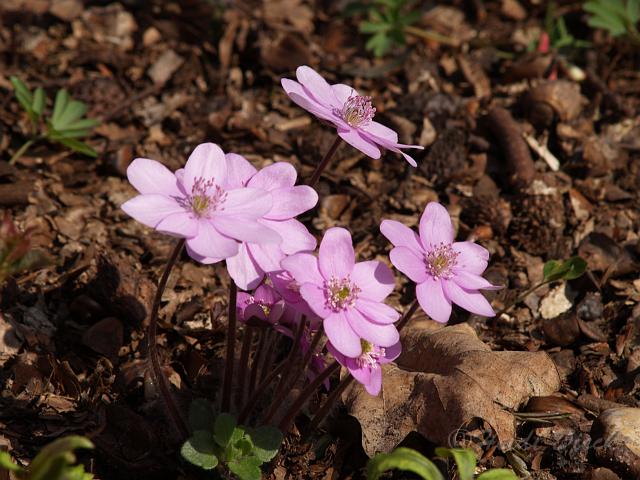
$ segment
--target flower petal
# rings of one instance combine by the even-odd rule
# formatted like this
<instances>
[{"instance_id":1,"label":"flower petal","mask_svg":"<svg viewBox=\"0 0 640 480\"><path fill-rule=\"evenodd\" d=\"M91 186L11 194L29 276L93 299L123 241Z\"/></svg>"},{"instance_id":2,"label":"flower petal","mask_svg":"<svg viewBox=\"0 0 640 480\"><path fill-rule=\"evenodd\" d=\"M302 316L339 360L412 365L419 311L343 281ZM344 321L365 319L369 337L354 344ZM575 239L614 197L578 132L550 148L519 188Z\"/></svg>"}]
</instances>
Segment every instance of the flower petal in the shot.
<instances>
[{"instance_id":1,"label":"flower petal","mask_svg":"<svg viewBox=\"0 0 640 480\"><path fill-rule=\"evenodd\" d=\"M418 256L413 250L405 247L395 247L390 252L389 256L392 263L395 267L410 278L413 282L420 283L425 281L428 275L423 257Z\"/></svg>"},{"instance_id":2,"label":"flower petal","mask_svg":"<svg viewBox=\"0 0 640 480\"><path fill-rule=\"evenodd\" d=\"M365 261L356 263L351 274L351 279L361 290L359 297L375 301L382 301L392 292L395 287L395 278L390 268L380 261Z\"/></svg>"},{"instance_id":3,"label":"flower petal","mask_svg":"<svg viewBox=\"0 0 640 480\"><path fill-rule=\"evenodd\" d=\"M182 211L182 212L171 214L159 222L156 228L159 232L183 238L192 238L198 234L199 228L199 221L193 218L189 213Z\"/></svg>"},{"instance_id":4,"label":"flower petal","mask_svg":"<svg viewBox=\"0 0 640 480\"><path fill-rule=\"evenodd\" d=\"M416 286L416 296L421 307L432 319L440 323L446 323L450 317L452 309L451 301L444 294L441 281L428 276L425 281Z\"/></svg>"},{"instance_id":5,"label":"flower petal","mask_svg":"<svg viewBox=\"0 0 640 480\"><path fill-rule=\"evenodd\" d=\"M226 181L224 187L226 189L233 189L246 186L248 181L256 174L257 170L247 159L240 155L235 153L226 153L225 157L227 164L227 172Z\"/></svg>"},{"instance_id":6,"label":"flower petal","mask_svg":"<svg viewBox=\"0 0 640 480\"><path fill-rule=\"evenodd\" d=\"M454 231L452 222L448 212L444 206L436 202L430 202L426 207L421 217L419 229L420 231L420 238L424 247L428 251L436 247L441 244L447 245L452 243L454 238Z\"/></svg>"},{"instance_id":7,"label":"flower petal","mask_svg":"<svg viewBox=\"0 0 640 480\"><path fill-rule=\"evenodd\" d=\"M215 179L215 183L222 186L226 183L227 168L227 164L224 153L218 145L211 143L204 143L197 146L188 158L184 171L183 184L187 193L191 193L195 181L200 178L206 181Z\"/></svg>"},{"instance_id":8,"label":"flower petal","mask_svg":"<svg viewBox=\"0 0 640 480\"><path fill-rule=\"evenodd\" d=\"M399 332L393 324L382 324L374 323L368 320L354 307L345 311L345 316L354 332L362 338L375 345L385 347L393 345L399 341Z\"/></svg>"},{"instance_id":9,"label":"flower petal","mask_svg":"<svg viewBox=\"0 0 640 480\"><path fill-rule=\"evenodd\" d=\"M299 285L306 283L311 283L319 287L323 286L324 280L319 269L318 260L314 255L307 253L299 253L297 254L291 255L281 261L281 267L288 272Z\"/></svg>"},{"instance_id":10,"label":"flower petal","mask_svg":"<svg viewBox=\"0 0 640 480\"><path fill-rule=\"evenodd\" d=\"M480 292L463 289L454 282L445 280L442 285L445 295L454 303L470 312L487 317L491 317L495 316L495 313L487 299Z\"/></svg>"},{"instance_id":11,"label":"flower petal","mask_svg":"<svg viewBox=\"0 0 640 480\"><path fill-rule=\"evenodd\" d=\"M300 293L302 297L313 311L322 318L326 318L333 314L334 312L326 307L326 298L324 289L316 285L309 283L301 284Z\"/></svg>"},{"instance_id":12,"label":"flower petal","mask_svg":"<svg viewBox=\"0 0 640 480\"><path fill-rule=\"evenodd\" d=\"M294 167L290 163L284 162L277 162L263 168L252 177L248 184L249 187L258 188L265 190L269 192L276 189L285 188L294 186L297 178L297 173Z\"/></svg>"},{"instance_id":13,"label":"flower petal","mask_svg":"<svg viewBox=\"0 0 640 480\"><path fill-rule=\"evenodd\" d=\"M227 258L235 256L238 252L239 246L238 242L228 237L223 235L208 221L199 221L198 233L195 237L187 239L187 244L191 250L202 257L221 258Z\"/></svg>"},{"instance_id":14,"label":"flower petal","mask_svg":"<svg viewBox=\"0 0 640 480\"><path fill-rule=\"evenodd\" d=\"M314 98L310 96L301 84L292 80L286 79L282 79L281 84L289 97L294 103L318 117L330 121L334 121L334 116L331 112L330 107L319 104Z\"/></svg>"},{"instance_id":15,"label":"flower petal","mask_svg":"<svg viewBox=\"0 0 640 480\"><path fill-rule=\"evenodd\" d=\"M342 128L338 131L338 135L349 144L371 158L377 159L380 158L381 154L380 150L373 141L360 135L358 131L354 128Z\"/></svg>"},{"instance_id":16,"label":"flower petal","mask_svg":"<svg viewBox=\"0 0 640 480\"><path fill-rule=\"evenodd\" d=\"M381 366L377 365L374 367L369 367L370 373L369 382L363 384L366 390L370 395L374 396L378 396L382 388L382 371Z\"/></svg>"},{"instance_id":17,"label":"flower petal","mask_svg":"<svg viewBox=\"0 0 640 480\"><path fill-rule=\"evenodd\" d=\"M215 211L216 217L240 215L256 219L269 212L272 206L272 197L270 193L262 189L250 188L237 188L226 192L227 197L222 206L223 209Z\"/></svg>"},{"instance_id":18,"label":"flower petal","mask_svg":"<svg viewBox=\"0 0 640 480\"><path fill-rule=\"evenodd\" d=\"M332 84L331 87L336 97L341 105L343 105L347 102L350 97L359 95L356 89L348 85L344 84Z\"/></svg>"},{"instance_id":19,"label":"flower petal","mask_svg":"<svg viewBox=\"0 0 640 480\"><path fill-rule=\"evenodd\" d=\"M462 270L457 270L454 274L452 281L465 290L476 290L480 289L491 290L498 290L504 287L498 286L492 284L487 280L479 275Z\"/></svg>"},{"instance_id":20,"label":"flower petal","mask_svg":"<svg viewBox=\"0 0 640 480\"><path fill-rule=\"evenodd\" d=\"M315 238L302 223L294 219L279 221L260 219L259 222L275 231L281 236L283 240L280 247L284 254L289 255L304 251L312 251L316 248L317 242Z\"/></svg>"},{"instance_id":21,"label":"flower petal","mask_svg":"<svg viewBox=\"0 0 640 480\"><path fill-rule=\"evenodd\" d=\"M247 248L252 258L259 268L265 272L273 272L281 269L280 262L285 258L285 254L281 250L280 245L274 243L266 244L257 244L252 243L247 244Z\"/></svg>"},{"instance_id":22,"label":"flower petal","mask_svg":"<svg viewBox=\"0 0 640 480\"><path fill-rule=\"evenodd\" d=\"M327 81L323 77L310 67L305 65L297 68L296 72L296 76L301 85L313 96L313 98L321 104L332 107L337 107L341 106L333 90Z\"/></svg>"},{"instance_id":23,"label":"flower petal","mask_svg":"<svg viewBox=\"0 0 640 480\"><path fill-rule=\"evenodd\" d=\"M352 273L355 263L355 253L353 248L351 235L346 229L338 227L333 227L326 231L319 247L319 263L320 271L325 279L330 280L333 276L337 279L341 279L348 276Z\"/></svg>"},{"instance_id":24,"label":"flower petal","mask_svg":"<svg viewBox=\"0 0 640 480\"><path fill-rule=\"evenodd\" d=\"M380 229L381 233L396 247L406 247L417 253L424 254L424 248L417 234L412 229L397 221L393 220L384 220L381 222Z\"/></svg>"},{"instance_id":25,"label":"flower petal","mask_svg":"<svg viewBox=\"0 0 640 480\"><path fill-rule=\"evenodd\" d=\"M396 359L400 355L402 351L402 347L401 342L398 342L392 346L385 348L385 356L379 360L381 364L386 364L391 362Z\"/></svg>"},{"instance_id":26,"label":"flower petal","mask_svg":"<svg viewBox=\"0 0 640 480\"><path fill-rule=\"evenodd\" d=\"M225 258L215 257L207 257L199 254L193 251L190 247L187 241L185 248L189 256L196 261L200 263L208 265L216 263L226 259Z\"/></svg>"},{"instance_id":27,"label":"flower petal","mask_svg":"<svg viewBox=\"0 0 640 480\"><path fill-rule=\"evenodd\" d=\"M136 220L152 228L156 227L158 223L166 217L173 214L184 212L184 208L179 205L174 199L163 195L153 194L146 194L144 195L139 195L127 201L121 207L123 211Z\"/></svg>"},{"instance_id":28,"label":"flower petal","mask_svg":"<svg viewBox=\"0 0 640 480\"><path fill-rule=\"evenodd\" d=\"M260 283L264 276L264 272L257 264L248 250L245 243L241 243L236 255L226 259L227 270L232 279L239 288L245 290L250 290L256 288Z\"/></svg>"},{"instance_id":29,"label":"flower petal","mask_svg":"<svg viewBox=\"0 0 640 480\"><path fill-rule=\"evenodd\" d=\"M456 242L452 244L453 250L458 253L456 260L456 264L452 270L456 273L460 271L467 271L478 275L482 274L487 267L489 258L489 252L482 246L472 242L464 241L466 242Z\"/></svg>"},{"instance_id":30,"label":"flower petal","mask_svg":"<svg viewBox=\"0 0 640 480\"><path fill-rule=\"evenodd\" d=\"M175 196L180 197L182 194L178 186L176 177L169 169L159 162L154 160L143 158L137 158L127 167L127 177L130 183L142 194L158 194L166 196Z\"/></svg>"},{"instance_id":31,"label":"flower petal","mask_svg":"<svg viewBox=\"0 0 640 480\"><path fill-rule=\"evenodd\" d=\"M323 320L323 324L327 337L337 351L348 357L359 357L362 352L362 348L360 338L351 327L345 316L344 311L333 313Z\"/></svg>"},{"instance_id":32,"label":"flower petal","mask_svg":"<svg viewBox=\"0 0 640 480\"><path fill-rule=\"evenodd\" d=\"M317 192L311 187L302 185L302 186L280 188L272 191L273 203L271 210L263 217L273 220L288 220L298 215L311 209L317 204L318 198Z\"/></svg>"},{"instance_id":33,"label":"flower petal","mask_svg":"<svg viewBox=\"0 0 640 480\"><path fill-rule=\"evenodd\" d=\"M243 215L236 215L234 216L215 216L211 221L217 230L221 233L231 238L241 241L259 244L266 243L281 243L282 239L276 232L261 224L255 218Z\"/></svg>"},{"instance_id":34,"label":"flower petal","mask_svg":"<svg viewBox=\"0 0 640 480\"><path fill-rule=\"evenodd\" d=\"M392 143L398 143L398 134L393 130L375 121L370 121L369 123L361 127L365 132L378 138Z\"/></svg>"},{"instance_id":35,"label":"flower petal","mask_svg":"<svg viewBox=\"0 0 640 480\"><path fill-rule=\"evenodd\" d=\"M390 324L394 323L399 319L400 315L395 309L383 303L369 300L362 298L358 298L355 307L366 319L377 324Z\"/></svg>"}]
</instances>

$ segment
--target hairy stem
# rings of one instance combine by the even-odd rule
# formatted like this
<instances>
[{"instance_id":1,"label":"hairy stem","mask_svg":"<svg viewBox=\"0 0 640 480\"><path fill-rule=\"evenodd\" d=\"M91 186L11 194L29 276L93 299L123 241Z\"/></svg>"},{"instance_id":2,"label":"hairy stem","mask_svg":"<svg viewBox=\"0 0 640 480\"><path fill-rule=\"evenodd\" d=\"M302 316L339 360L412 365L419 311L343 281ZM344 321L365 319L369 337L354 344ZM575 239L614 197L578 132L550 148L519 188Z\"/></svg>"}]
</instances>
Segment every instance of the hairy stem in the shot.
<instances>
[{"instance_id":1,"label":"hairy stem","mask_svg":"<svg viewBox=\"0 0 640 480\"><path fill-rule=\"evenodd\" d=\"M40 139L39 137L34 137L23 144L13 155L10 159L9 162L10 164L14 164L34 143Z\"/></svg>"},{"instance_id":2,"label":"hairy stem","mask_svg":"<svg viewBox=\"0 0 640 480\"><path fill-rule=\"evenodd\" d=\"M151 361L153 374L157 385L158 385L165 404L175 425L185 440L189 435L189 430L176 405L169 387L167 379L162 371L158 357L156 341L158 312L162 297L171 271L179 256L185 243L185 239L180 239L175 246L166 265L159 282L153 304L149 324L147 331L148 343L148 354Z\"/></svg>"},{"instance_id":3,"label":"hairy stem","mask_svg":"<svg viewBox=\"0 0 640 480\"><path fill-rule=\"evenodd\" d=\"M247 419L263 393L265 392L266 388L285 368L289 366L287 359L285 359L267 375L261 383L257 387L247 403L242 409L238 419L238 424L243 424Z\"/></svg>"},{"instance_id":4,"label":"hairy stem","mask_svg":"<svg viewBox=\"0 0 640 480\"><path fill-rule=\"evenodd\" d=\"M230 284L228 312L228 323L226 343L226 355L221 408L221 412L228 412L230 407L231 393L233 377L235 354L236 324L237 287L231 278Z\"/></svg>"},{"instance_id":5,"label":"hairy stem","mask_svg":"<svg viewBox=\"0 0 640 480\"><path fill-rule=\"evenodd\" d=\"M254 328L249 325L245 326L242 346L240 356L240 362L239 367L240 371L238 376L239 378L238 390L236 396L236 400L240 405L244 400L245 386L247 382L247 378L249 359L250 352L253 341Z\"/></svg>"},{"instance_id":6,"label":"hairy stem","mask_svg":"<svg viewBox=\"0 0 640 480\"><path fill-rule=\"evenodd\" d=\"M354 377L350 375L346 375L334 389L325 401L321 408L316 412L307 428L307 432L309 433L315 430L322 422L346 388L354 381Z\"/></svg>"},{"instance_id":7,"label":"hairy stem","mask_svg":"<svg viewBox=\"0 0 640 480\"><path fill-rule=\"evenodd\" d=\"M317 166L310 179L307 184L307 185L314 188L322 173L326 168L329 164L337 149L342 141L342 139L340 136L336 136L334 142L323 158Z\"/></svg>"},{"instance_id":8,"label":"hairy stem","mask_svg":"<svg viewBox=\"0 0 640 480\"><path fill-rule=\"evenodd\" d=\"M398 331L402 330L410 320L413 316L417 310L419 306L417 299L415 298L400 320L397 325Z\"/></svg>"},{"instance_id":9,"label":"hairy stem","mask_svg":"<svg viewBox=\"0 0 640 480\"><path fill-rule=\"evenodd\" d=\"M254 393L257 381L257 377L259 364L259 360L261 356L265 346L266 338L266 330L262 328L258 330L258 339L257 346L252 359L251 365L251 369L249 378L248 395L250 396Z\"/></svg>"}]
</instances>

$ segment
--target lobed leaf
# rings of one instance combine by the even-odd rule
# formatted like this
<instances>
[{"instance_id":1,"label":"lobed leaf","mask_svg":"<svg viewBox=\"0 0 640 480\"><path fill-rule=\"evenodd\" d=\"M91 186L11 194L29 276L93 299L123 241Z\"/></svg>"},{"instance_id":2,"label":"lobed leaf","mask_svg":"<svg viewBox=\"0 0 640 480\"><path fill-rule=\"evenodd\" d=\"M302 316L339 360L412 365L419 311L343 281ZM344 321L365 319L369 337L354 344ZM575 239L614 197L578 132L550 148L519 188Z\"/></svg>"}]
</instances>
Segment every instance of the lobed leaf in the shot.
<instances>
[{"instance_id":1,"label":"lobed leaf","mask_svg":"<svg viewBox=\"0 0 640 480\"><path fill-rule=\"evenodd\" d=\"M45 93L42 87L38 87L34 94L32 105L32 109L35 114L39 119L41 117L44 110L45 105L46 101Z\"/></svg>"},{"instance_id":2,"label":"lobed leaf","mask_svg":"<svg viewBox=\"0 0 640 480\"><path fill-rule=\"evenodd\" d=\"M369 461L367 465L367 480L376 480L386 471L392 469L398 469L412 472L420 476L425 480L444 480L444 478L434 463L416 451L405 447L400 447L389 453L385 454L379 454Z\"/></svg>"},{"instance_id":3,"label":"lobed leaf","mask_svg":"<svg viewBox=\"0 0 640 480\"><path fill-rule=\"evenodd\" d=\"M52 116L50 120L53 125L57 124L61 116L65 110L69 101L69 93L64 89L62 89L57 92L56 97L54 103L54 107Z\"/></svg>"}]
</instances>

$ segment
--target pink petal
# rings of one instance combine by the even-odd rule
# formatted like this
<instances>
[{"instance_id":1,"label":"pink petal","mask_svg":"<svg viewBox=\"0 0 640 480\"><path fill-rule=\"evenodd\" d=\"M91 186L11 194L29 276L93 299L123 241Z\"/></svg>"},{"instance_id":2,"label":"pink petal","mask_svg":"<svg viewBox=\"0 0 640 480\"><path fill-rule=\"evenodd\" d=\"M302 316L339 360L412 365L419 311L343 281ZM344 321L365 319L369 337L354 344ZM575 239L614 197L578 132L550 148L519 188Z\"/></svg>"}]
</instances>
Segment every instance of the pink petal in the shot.
<instances>
[{"instance_id":1,"label":"pink petal","mask_svg":"<svg viewBox=\"0 0 640 480\"><path fill-rule=\"evenodd\" d=\"M432 319L440 323L446 323L450 318L452 307L451 302L444 294L441 282L429 276L425 281L416 286L416 296L421 307Z\"/></svg>"},{"instance_id":2,"label":"pink petal","mask_svg":"<svg viewBox=\"0 0 640 480\"><path fill-rule=\"evenodd\" d=\"M206 181L211 180L215 180L215 184L224 185L226 181L227 168L227 164L224 153L218 145L211 143L204 143L197 146L188 158L184 171L183 185L187 193L191 193L195 180L201 178Z\"/></svg>"},{"instance_id":3,"label":"pink petal","mask_svg":"<svg viewBox=\"0 0 640 480\"><path fill-rule=\"evenodd\" d=\"M393 130L375 121L371 121L360 128L366 132L378 138L392 143L397 144L398 140L398 134Z\"/></svg>"},{"instance_id":4,"label":"pink petal","mask_svg":"<svg viewBox=\"0 0 640 480\"><path fill-rule=\"evenodd\" d=\"M255 300L262 302L269 305L273 305L277 302L281 300L280 296L274 288L266 284L262 284L255 290L254 295Z\"/></svg>"},{"instance_id":5,"label":"pink petal","mask_svg":"<svg viewBox=\"0 0 640 480\"><path fill-rule=\"evenodd\" d=\"M400 341L392 346L385 348L385 356L379 360L381 364L386 364L390 363L394 360L400 355L402 351L402 346Z\"/></svg>"},{"instance_id":6,"label":"pink petal","mask_svg":"<svg viewBox=\"0 0 640 480\"><path fill-rule=\"evenodd\" d=\"M418 255L411 249L404 247L396 247L391 250L389 256L392 264L399 270L410 278L413 282L420 283L425 281L428 276L424 259L425 258Z\"/></svg>"},{"instance_id":7,"label":"pink petal","mask_svg":"<svg viewBox=\"0 0 640 480\"><path fill-rule=\"evenodd\" d=\"M272 220L287 220L311 209L315 206L318 200L317 192L312 188L308 186L297 186L282 188L271 191L273 199L273 205L271 209L264 217Z\"/></svg>"},{"instance_id":8,"label":"pink petal","mask_svg":"<svg viewBox=\"0 0 640 480\"><path fill-rule=\"evenodd\" d=\"M166 196L155 194L150 194L146 195L139 195L125 202L121 207L123 211L136 220L154 229L158 223L166 217L173 214L184 212L184 208L179 205L174 199Z\"/></svg>"},{"instance_id":9,"label":"pink petal","mask_svg":"<svg viewBox=\"0 0 640 480\"><path fill-rule=\"evenodd\" d=\"M323 324L327 337L337 351L348 357L359 357L362 352L360 337L354 332L342 311L332 314L323 320Z\"/></svg>"},{"instance_id":10,"label":"pink petal","mask_svg":"<svg viewBox=\"0 0 640 480\"><path fill-rule=\"evenodd\" d=\"M254 175L249 182L247 186L262 189L270 192L270 191L282 188L294 187L297 177L297 173L294 167L290 163L284 162L277 162L263 168Z\"/></svg>"},{"instance_id":11,"label":"pink petal","mask_svg":"<svg viewBox=\"0 0 640 480\"><path fill-rule=\"evenodd\" d=\"M383 347L394 345L399 339L399 332L393 324L382 324L374 323L368 320L354 307L345 311L345 315L351 327L357 335L371 343Z\"/></svg>"},{"instance_id":12,"label":"pink petal","mask_svg":"<svg viewBox=\"0 0 640 480\"><path fill-rule=\"evenodd\" d=\"M183 238L191 238L197 235L199 229L198 227L199 221L193 218L189 213L182 211L182 212L171 214L159 222L156 228L159 232Z\"/></svg>"},{"instance_id":13,"label":"pink petal","mask_svg":"<svg viewBox=\"0 0 640 480\"><path fill-rule=\"evenodd\" d=\"M381 155L380 149L376 145L374 142L361 136L355 128L351 128L349 129L341 129L338 131L338 135L349 144L371 158L378 159Z\"/></svg>"},{"instance_id":14,"label":"pink petal","mask_svg":"<svg viewBox=\"0 0 640 480\"><path fill-rule=\"evenodd\" d=\"M270 193L262 189L250 188L237 188L239 189L230 190L226 192L227 197L222 206L222 209L215 212L216 216L235 216L240 215L252 218L259 218L268 212L272 206L272 197Z\"/></svg>"},{"instance_id":15,"label":"pink petal","mask_svg":"<svg viewBox=\"0 0 640 480\"><path fill-rule=\"evenodd\" d=\"M454 231L452 222L448 212L445 207L436 202L430 202L425 209L420 220L420 238L425 249L429 251L441 244L447 245L452 243L454 238Z\"/></svg>"},{"instance_id":16,"label":"pink petal","mask_svg":"<svg viewBox=\"0 0 640 480\"><path fill-rule=\"evenodd\" d=\"M424 254L424 248L417 234L411 229L398 221L390 220L383 220L380 226L381 233L396 247L406 247L417 253Z\"/></svg>"},{"instance_id":17,"label":"pink petal","mask_svg":"<svg viewBox=\"0 0 640 480\"><path fill-rule=\"evenodd\" d=\"M365 389L370 395L374 396L378 396L382 388L382 370L380 366L374 367L369 367L370 371L370 378L368 383L364 384Z\"/></svg>"},{"instance_id":18,"label":"pink petal","mask_svg":"<svg viewBox=\"0 0 640 480\"><path fill-rule=\"evenodd\" d=\"M285 254L281 250L280 245L274 243L261 245L252 243L247 245L247 248L251 256L258 267L265 272L273 272L281 269L280 262L285 258Z\"/></svg>"},{"instance_id":19,"label":"pink petal","mask_svg":"<svg viewBox=\"0 0 640 480\"><path fill-rule=\"evenodd\" d=\"M364 386L368 386L371 382L372 378L372 373L374 369L367 365L362 366L358 363L358 359L354 358L345 357L345 366L354 379Z\"/></svg>"},{"instance_id":20,"label":"pink petal","mask_svg":"<svg viewBox=\"0 0 640 480\"><path fill-rule=\"evenodd\" d=\"M320 273L318 262L318 259L313 255L306 253L299 253L290 256L281 261L281 267L285 270L290 273L297 283L301 285L305 283L311 283L319 287L324 284L324 280Z\"/></svg>"},{"instance_id":21,"label":"pink petal","mask_svg":"<svg viewBox=\"0 0 640 480\"><path fill-rule=\"evenodd\" d=\"M227 173L225 185L224 184L225 189L232 189L244 187L251 178L257 171L255 167L246 159L241 155L234 153L226 153L225 157L227 164Z\"/></svg>"},{"instance_id":22,"label":"pink petal","mask_svg":"<svg viewBox=\"0 0 640 480\"><path fill-rule=\"evenodd\" d=\"M235 256L229 257L226 260L227 269L229 274L235 283L240 289L249 290L256 288L260 283L264 276L264 272L256 263L249 252L245 243L241 243L238 252Z\"/></svg>"},{"instance_id":23,"label":"pink petal","mask_svg":"<svg viewBox=\"0 0 640 480\"><path fill-rule=\"evenodd\" d=\"M305 65L297 68L296 72L296 76L301 85L321 104L333 107L337 107L341 106L333 90L326 80L313 69Z\"/></svg>"},{"instance_id":24,"label":"pink petal","mask_svg":"<svg viewBox=\"0 0 640 480\"><path fill-rule=\"evenodd\" d=\"M283 240L280 246L283 253L289 255L303 251L313 251L316 247L317 243L315 237L311 235L305 226L299 221L294 219L279 221L260 219L259 222L275 231L281 236Z\"/></svg>"},{"instance_id":25,"label":"pink petal","mask_svg":"<svg viewBox=\"0 0 640 480\"><path fill-rule=\"evenodd\" d=\"M495 313L488 301L479 291L471 291L463 289L454 282L450 281L443 281L443 289L446 296L453 302L468 311L473 313L487 317L491 317L495 316Z\"/></svg>"},{"instance_id":26,"label":"pink petal","mask_svg":"<svg viewBox=\"0 0 640 480\"><path fill-rule=\"evenodd\" d=\"M187 244L191 250L202 257L221 258L228 258L236 255L239 248L238 242L222 234L214 228L210 221L200 220L199 225L198 233L195 237L187 239Z\"/></svg>"},{"instance_id":27,"label":"pink petal","mask_svg":"<svg viewBox=\"0 0 640 480\"><path fill-rule=\"evenodd\" d=\"M130 183L142 194L158 194L166 196L175 196L180 197L182 194L178 186L176 178L174 174L158 161L144 158L136 158L127 169L127 176Z\"/></svg>"},{"instance_id":28,"label":"pink petal","mask_svg":"<svg viewBox=\"0 0 640 480\"><path fill-rule=\"evenodd\" d=\"M233 216L216 216L210 220L217 230L221 233L231 238L241 241L260 244L265 243L281 243L282 239L276 232L261 224L252 217L241 215L235 215Z\"/></svg>"},{"instance_id":29,"label":"pink petal","mask_svg":"<svg viewBox=\"0 0 640 480\"><path fill-rule=\"evenodd\" d=\"M358 96L358 92L352 87L344 84L332 84L331 87L338 101L342 105L347 102L350 97L354 96Z\"/></svg>"},{"instance_id":30,"label":"pink petal","mask_svg":"<svg viewBox=\"0 0 640 480\"><path fill-rule=\"evenodd\" d=\"M451 280L457 284L457 285L466 290L476 290L480 289L491 290L498 290L502 288L501 286L497 286L492 284L484 278L478 275L462 270L457 270Z\"/></svg>"},{"instance_id":31,"label":"pink petal","mask_svg":"<svg viewBox=\"0 0 640 480\"><path fill-rule=\"evenodd\" d=\"M383 303L362 298L358 298L355 307L367 320L379 324L391 324L395 322L399 319L400 315L395 309Z\"/></svg>"},{"instance_id":32,"label":"pink petal","mask_svg":"<svg viewBox=\"0 0 640 480\"><path fill-rule=\"evenodd\" d=\"M382 301L392 292L395 287L395 278L391 270L384 263L377 261L356 262L351 275L352 280L361 290L359 297L375 301Z\"/></svg>"},{"instance_id":33,"label":"pink petal","mask_svg":"<svg viewBox=\"0 0 640 480\"><path fill-rule=\"evenodd\" d=\"M456 242L452 244L453 250L458 253L456 260L456 264L452 270L457 273L459 271L467 271L478 275L482 274L488 265L489 253L484 247L472 242L464 241L466 242Z\"/></svg>"},{"instance_id":34,"label":"pink petal","mask_svg":"<svg viewBox=\"0 0 640 480\"><path fill-rule=\"evenodd\" d=\"M226 259L219 257L208 257L198 254L191 249L187 241L185 248L189 256L196 261L203 264L207 264L207 265L216 263Z\"/></svg>"},{"instance_id":35,"label":"pink petal","mask_svg":"<svg viewBox=\"0 0 640 480\"><path fill-rule=\"evenodd\" d=\"M355 255L350 234L346 229L338 227L334 227L327 230L321 242L319 250L319 264L320 270L324 278L328 280L332 278L341 279L347 277L352 273L355 263Z\"/></svg>"},{"instance_id":36,"label":"pink petal","mask_svg":"<svg viewBox=\"0 0 640 480\"><path fill-rule=\"evenodd\" d=\"M318 117L326 120L333 121L334 115L332 114L329 106L322 105L309 95L302 85L297 82L287 79L282 79L281 83L288 96L299 106Z\"/></svg>"},{"instance_id":37,"label":"pink petal","mask_svg":"<svg viewBox=\"0 0 640 480\"><path fill-rule=\"evenodd\" d=\"M300 288L300 293L302 297L313 311L322 318L326 318L333 314L334 312L326 307L326 296L323 288L310 283L303 283Z\"/></svg>"}]
</instances>

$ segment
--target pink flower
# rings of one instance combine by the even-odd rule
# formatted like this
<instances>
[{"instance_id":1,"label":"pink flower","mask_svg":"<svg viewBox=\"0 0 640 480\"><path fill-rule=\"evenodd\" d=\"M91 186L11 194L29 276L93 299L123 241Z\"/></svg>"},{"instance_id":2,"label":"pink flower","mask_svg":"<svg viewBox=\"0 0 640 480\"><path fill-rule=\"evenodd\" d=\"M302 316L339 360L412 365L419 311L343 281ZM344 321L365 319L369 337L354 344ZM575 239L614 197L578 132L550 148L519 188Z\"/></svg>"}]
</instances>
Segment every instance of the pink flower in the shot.
<instances>
[{"instance_id":1,"label":"pink flower","mask_svg":"<svg viewBox=\"0 0 640 480\"><path fill-rule=\"evenodd\" d=\"M238 318L241 322L245 322L253 317L273 325L277 324L281 318L285 310L285 303L281 296L269 285L260 285L252 295L245 292L238 292L236 304Z\"/></svg>"},{"instance_id":2,"label":"pink flower","mask_svg":"<svg viewBox=\"0 0 640 480\"><path fill-rule=\"evenodd\" d=\"M241 244L237 253L226 260L228 272L238 287L244 290L250 290L260 284L266 272L281 270L280 261L287 255L303 251L310 251L316 248L316 240L308 231L305 226L294 217L314 207L319 199L315 190L307 186L295 186L297 172L291 164L284 162L277 162L258 171L243 156L230 152L226 157L229 170L228 175L228 183L237 188L247 187L251 189L259 189L271 193L272 201L267 210L262 212L258 220L259 224L279 234L282 239L281 243L267 243L259 241L248 241ZM211 263L216 259L200 258L201 263Z\"/></svg>"},{"instance_id":3,"label":"pink flower","mask_svg":"<svg viewBox=\"0 0 640 480\"><path fill-rule=\"evenodd\" d=\"M399 340L399 333L393 324L400 316L394 309L384 304L383 300L391 293L395 285L393 274L383 262L373 261L355 263L355 255L350 234L346 229L336 227L327 230L320 245L318 258L308 253L299 253L288 257L281 262L282 267L289 272L300 286L300 293L311 309L322 319L326 335L336 349L341 353L350 357L358 357L362 354L361 339L382 347L390 347Z\"/></svg>"},{"instance_id":4,"label":"pink flower","mask_svg":"<svg viewBox=\"0 0 640 480\"><path fill-rule=\"evenodd\" d=\"M317 318L315 314L308 305L306 301L302 297L300 293L300 285L287 270L280 270L269 274L269 278L276 290L284 299L289 307L303 315L305 315L311 319Z\"/></svg>"},{"instance_id":5,"label":"pink flower","mask_svg":"<svg viewBox=\"0 0 640 480\"><path fill-rule=\"evenodd\" d=\"M452 302L473 313L490 317L496 315L489 303L478 289L499 289L480 276L487 267L489 253L486 249L472 242L454 242L454 230L448 211L439 203L431 202L427 206L421 218L419 227L420 235L416 235L411 229L396 221L384 220L380 227L382 234L395 246L390 253L390 259L394 266L416 283L416 296L421 307L434 320L443 323L448 321L452 308Z\"/></svg>"},{"instance_id":6,"label":"pink flower","mask_svg":"<svg viewBox=\"0 0 640 480\"><path fill-rule=\"evenodd\" d=\"M386 348L379 347L363 340L362 343L362 352L360 356L354 358L345 356L335 349L331 343L326 344L328 351L332 353L338 363L347 369L354 378L365 387L366 391L373 396L377 396L380 392L382 384L382 370L381 365L389 363L396 359L401 354L401 344L398 342L391 346Z\"/></svg>"},{"instance_id":7,"label":"pink flower","mask_svg":"<svg viewBox=\"0 0 640 480\"><path fill-rule=\"evenodd\" d=\"M337 129L339 136L348 143L370 157L376 159L381 157L380 147L401 154L413 167L417 166L414 159L399 149L406 148L424 149L420 146L399 144L396 132L373 120L376 109L372 106L370 97L362 96L353 88L343 84L337 84L331 85L313 69L307 66L302 66L297 69L296 74L298 82L288 79L282 79L281 83L288 96L298 105L316 116L333 124Z\"/></svg>"},{"instance_id":8,"label":"pink flower","mask_svg":"<svg viewBox=\"0 0 640 480\"><path fill-rule=\"evenodd\" d=\"M245 241L269 244L279 244L282 240L279 234L257 220L270 211L273 203L269 192L261 188L238 187L229 183L227 162L223 152L216 144L206 143L197 146L190 156L185 167L174 174L157 161L141 158L135 159L127 169L128 180L141 194L121 205L124 211L138 221L163 233L186 239L187 252L195 259L206 257L211 263L235 256L238 252L240 243Z\"/></svg>"}]
</instances>

